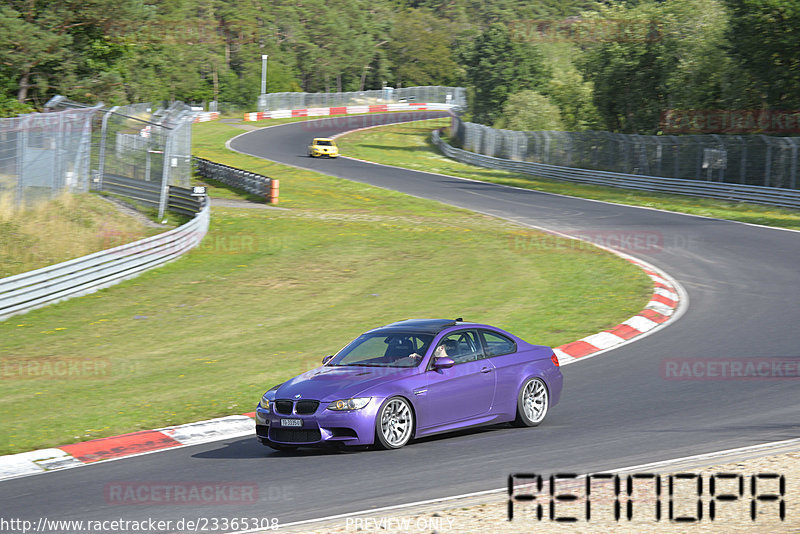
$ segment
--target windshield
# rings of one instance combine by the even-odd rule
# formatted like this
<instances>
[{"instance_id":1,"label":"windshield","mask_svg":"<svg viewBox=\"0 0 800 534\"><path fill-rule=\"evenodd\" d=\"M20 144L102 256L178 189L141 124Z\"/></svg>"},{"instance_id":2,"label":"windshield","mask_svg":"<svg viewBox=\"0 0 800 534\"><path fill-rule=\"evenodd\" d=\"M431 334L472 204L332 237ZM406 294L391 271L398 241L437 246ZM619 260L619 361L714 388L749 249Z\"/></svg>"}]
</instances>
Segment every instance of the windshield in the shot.
<instances>
[{"instance_id":1,"label":"windshield","mask_svg":"<svg viewBox=\"0 0 800 534\"><path fill-rule=\"evenodd\" d=\"M328 140L317 140L315 143L316 145L321 146L332 146L333 144L333 142Z\"/></svg>"},{"instance_id":2,"label":"windshield","mask_svg":"<svg viewBox=\"0 0 800 534\"><path fill-rule=\"evenodd\" d=\"M328 364L334 366L363 366L386 367L416 367L421 361L433 338L433 334L409 333L379 333L364 334L360 336L340 351Z\"/></svg>"}]
</instances>

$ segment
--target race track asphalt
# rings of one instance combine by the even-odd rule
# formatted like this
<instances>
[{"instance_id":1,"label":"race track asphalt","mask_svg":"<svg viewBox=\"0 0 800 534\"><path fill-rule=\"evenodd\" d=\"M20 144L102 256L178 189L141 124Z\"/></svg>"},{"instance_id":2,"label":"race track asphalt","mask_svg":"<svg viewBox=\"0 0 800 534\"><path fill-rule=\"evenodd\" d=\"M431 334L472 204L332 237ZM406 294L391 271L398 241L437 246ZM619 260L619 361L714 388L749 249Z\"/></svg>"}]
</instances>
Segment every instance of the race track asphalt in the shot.
<instances>
[{"instance_id":1,"label":"race track asphalt","mask_svg":"<svg viewBox=\"0 0 800 534\"><path fill-rule=\"evenodd\" d=\"M514 429L503 426L420 440L400 450L341 453L308 450L293 454L272 452L249 436L1 482L0 489L3 516L30 519L160 519L244 517L276 518L282 523L502 487L510 473L594 472L800 436L800 398L797 380L665 380L661 373L662 361L673 358L800 358L798 316L800 297L800 233L692 216L584 200L348 160L311 160L304 152L310 138L403 118L403 114L329 119L260 129L231 141L235 150L341 177L439 201L526 224L571 233L612 236L633 233L656 236L662 245L651 250L625 251L667 271L688 291L689 307L685 315L669 327L606 354L564 367L565 387L561 403L551 411L545 425L534 429ZM257 488L257 502L241 504L119 504L108 496L109 485L135 482L172 484L207 483L221 480Z\"/></svg>"}]
</instances>

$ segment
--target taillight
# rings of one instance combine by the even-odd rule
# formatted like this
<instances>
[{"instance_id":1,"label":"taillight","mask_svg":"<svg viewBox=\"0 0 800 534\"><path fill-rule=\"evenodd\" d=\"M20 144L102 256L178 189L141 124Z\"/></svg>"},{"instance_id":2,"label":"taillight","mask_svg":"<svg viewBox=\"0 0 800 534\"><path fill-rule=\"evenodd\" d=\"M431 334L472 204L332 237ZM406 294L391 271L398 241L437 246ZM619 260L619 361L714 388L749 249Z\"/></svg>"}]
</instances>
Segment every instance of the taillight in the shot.
<instances>
[{"instance_id":1,"label":"taillight","mask_svg":"<svg viewBox=\"0 0 800 534\"><path fill-rule=\"evenodd\" d=\"M551 359L553 363L556 367L559 367L560 365L557 357L554 352L551 357Z\"/></svg>"}]
</instances>

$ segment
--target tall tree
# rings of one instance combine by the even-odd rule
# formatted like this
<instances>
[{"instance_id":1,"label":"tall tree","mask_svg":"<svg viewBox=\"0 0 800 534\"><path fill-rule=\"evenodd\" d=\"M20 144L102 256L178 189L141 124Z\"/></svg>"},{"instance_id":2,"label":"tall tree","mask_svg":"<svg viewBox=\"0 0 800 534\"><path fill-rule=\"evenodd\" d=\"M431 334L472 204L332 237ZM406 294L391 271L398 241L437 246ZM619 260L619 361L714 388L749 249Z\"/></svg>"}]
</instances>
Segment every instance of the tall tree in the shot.
<instances>
[{"instance_id":1,"label":"tall tree","mask_svg":"<svg viewBox=\"0 0 800 534\"><path fill-rule=\"evenodd\" d=\"M462 58L466 71L466 81L474 90L474 97L472 103L473 118L479 122L491 124L501 116L503 107L510 95L526 89L541 90L550 78L550 72L544 63L542 56L534 46L528 43L512 40L506 24L493 24L480 34L462 54Z\"/></svg>"},{"instance_id":2,"label":"tall tree","mask_svg":"<svg viewBox=\"0 0 800 534\"><path fill-rule=\"evenodd\" d=\"M67 54L66 48L72 41L71 36L58 31L51 23L37 19L37 13L29 11L22 13L9 6L1 6L0 11L0 62L17 88L16 97L19 103L25 103L29 97L29 90L37 84L47 85L51 70L48 66L63 60Z\"/></svg>"},{"instance_id":3,"label":"tall tree","mask_svg":"<svg viewBox=\"0 0 800 534\"><path fill-rule=\"evenodd\" d=\"M648 0L633 6L615 5L605 8L592 19L598 24L611 24L617 31L600 42L587 45L588 49L579 62L582 72L594 85L594 102L602 118L604 129L623 132L656 133L659 129L662 114L670 109L712 109L722 107L736 95L736 82L732 80L731 65L726 55L724 35L727 22L724 9L718 0L674 0L670 2Z\"/></svg>"},{"instance_id":4,"label":"tall tree","mask_svg":"<svg viewBox=\"0 0 800 534\"><path fill-rule=\"evenodd\" d=\"M777 109L800 109L800 3L796 0L725 0L731 11L730 26L727 34L731 44L732 53L739 67L750 77L753 88L761 101L761 105Z\"/></svg>"},{"instance_id":5,"label":"tall tree","mask_svg":"<svg viewBox=\"0 0 800 534\"><path fill-rule=\"evenodd\" d=\"M452 85L461 77L461 69L453 58L453 32L448 29L450 23L436 17L428 11L419 8L396 14L389 37L387 48L389 58L393 66L393 77L395 86L435 85Z\"/></svg>"}]
</instances>

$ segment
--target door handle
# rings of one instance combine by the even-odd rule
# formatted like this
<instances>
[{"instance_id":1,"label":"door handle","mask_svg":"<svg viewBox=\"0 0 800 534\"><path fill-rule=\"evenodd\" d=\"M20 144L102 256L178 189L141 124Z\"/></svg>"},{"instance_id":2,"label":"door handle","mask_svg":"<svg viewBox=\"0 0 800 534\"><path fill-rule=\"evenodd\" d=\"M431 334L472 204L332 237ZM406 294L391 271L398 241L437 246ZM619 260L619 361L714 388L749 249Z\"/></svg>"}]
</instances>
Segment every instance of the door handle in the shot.
<instances>
[{"instance_id":1,"label":"door handle","mask_svg":"<svg viewBox=\"0 0 800 534\"><path fill-rule=\"evenodd\" d=\"M488 373L492 371L492 368L487 367L483 367L480 371L482 373Z\"/></svg>"}]
</instances>

